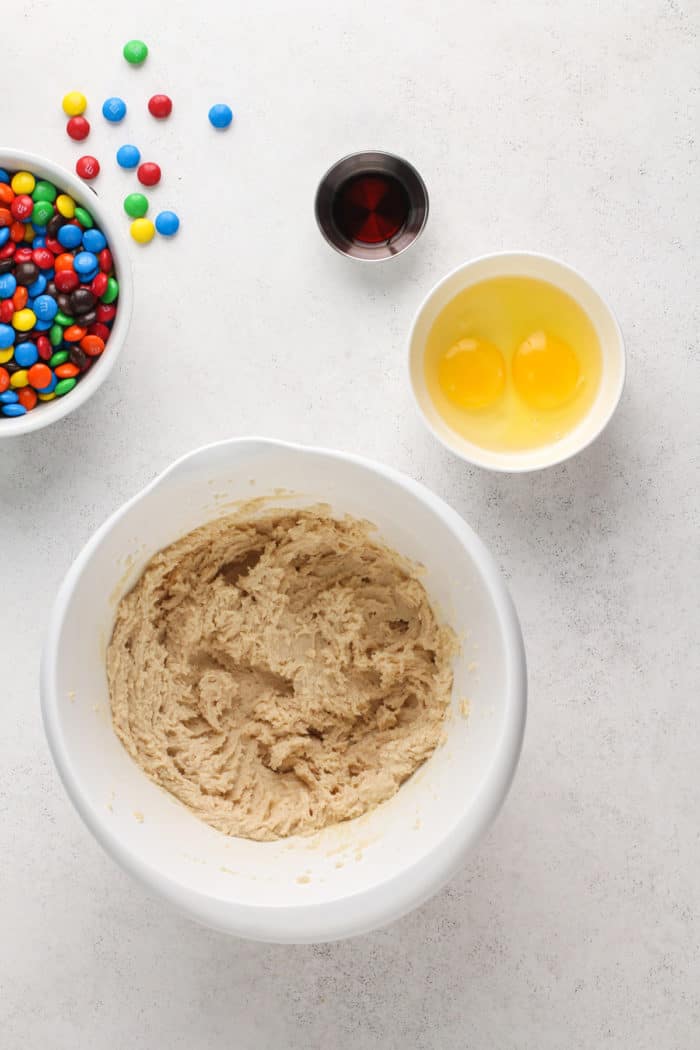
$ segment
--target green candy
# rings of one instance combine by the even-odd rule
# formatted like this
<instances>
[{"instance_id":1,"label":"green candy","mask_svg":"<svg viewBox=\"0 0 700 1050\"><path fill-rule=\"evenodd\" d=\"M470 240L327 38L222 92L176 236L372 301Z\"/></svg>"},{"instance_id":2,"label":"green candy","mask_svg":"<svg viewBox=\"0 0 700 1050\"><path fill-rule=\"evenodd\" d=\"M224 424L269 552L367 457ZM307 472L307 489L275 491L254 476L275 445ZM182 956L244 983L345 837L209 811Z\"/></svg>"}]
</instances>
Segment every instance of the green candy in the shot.
<instances>
[{"instance_id":1,"label":"green candy","mask_svg":"<svg viewBox=\"0 0 700 1050\"><path fill-rule=\"evenodd\" d=\"M119 293L119 286L117 281L113 276L108 278L107 288L101 299L102 302L107 305L113 303L116 299Z\"/></svg>"},{"instance_id":2,"label":"green candy","mask_svg":"<svg viewBox=\"0 0 700 1050\"><path fill-rule=\"evenodd\" d=\"M65 327L75 324L74 319L61 311L58 311L55 316L56 325Z\"/></svg>"},{"instance_id":3,"label":"green candy","mask_svg":"<svg viewBox=\"0 0 700 1050\"><path fill-rule=\"evenodd\" d=\"M148 54L148 47L143 41L137 40L131 40L124 45L123 51L123 55L127 62L131 64L138 65L142 64L145 60Z\"/></svg>"},{"instance_id":4,"label":"green candy","mask_svg":"<svg viewBox=\"0 0 700 1050\"><path fill-rule=\"evenodd\" d=\"M126 214L133 218L139 218L145 216L149 205L148 200L142 193L130 193L124 200L123 204Z\"/></svg>"},{"instance_id":5,"label":"green candy","mask_svg":"<svg viewBox=\"0 0 700 1050\"><path fill-rule=\"evenodd\" d=\"M69 352L66 350L61 350L54 353L50 359L49 364L52 369L67 362L69 358Z\"/></svg>"},{"instance_id":6,"label":"green candy","mask_svg":"<svg viewBox=\"0 0 700 1050\"><path fill-rule=\"evenodd\" d=\"M75 217L83 228L92 228L94 224L92 217L88 211L81 206L75 206Z\"/></svg>"},{"instance_id":7,"label":"green candy","mask_svg":"<svg viewBox=\"0 0 700 1050\"><path fill-rule=\"evenodd\" d=\"M75 377L70 378L66 378L59 381L56 385L54 392L57 397L61 397L71 391L75 387L77 380Z\"/></svg>"},{"instance_id":8,"label":"green candy","mask_svg":"<svg viewBox=\"0 0 700 1050\"><path fill-rule=\"evenodd\" d=\"M52 346L55 347L59 346L63 340L63 330L60 324L56 323L49 329L49 339Z\"/></svg>"},{"instance_id":9,"label":"green candy","mask_svg":"<svg viewBox=\"0 0 700 1050\"><path fill-rule=\"evenodd\" d=\"M57 188L49 182L44 180L37 181L31 198L36 202L46 202L53 203L57 196Z\"/></svg>"},{"instance_id":10,"label":"green candy","mask_svg":"<svg viewBox=\"0 0 700 1050\"><path fill-rule=\"evenodd\" d=\"M54 213L54 208L52 203L44 199L39 199L35 204L32 212L31 219L32 224L42 226L46 225L52 217Z\"/></svg>"}]
</instances>

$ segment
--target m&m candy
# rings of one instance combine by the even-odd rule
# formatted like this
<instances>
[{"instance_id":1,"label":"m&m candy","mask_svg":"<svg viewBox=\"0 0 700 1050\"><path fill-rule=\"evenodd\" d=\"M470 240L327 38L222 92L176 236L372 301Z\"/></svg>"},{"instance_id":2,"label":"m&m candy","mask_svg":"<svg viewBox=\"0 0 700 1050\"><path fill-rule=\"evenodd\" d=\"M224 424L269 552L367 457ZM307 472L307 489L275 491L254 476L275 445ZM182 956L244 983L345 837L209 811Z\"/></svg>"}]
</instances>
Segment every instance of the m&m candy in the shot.
<instances>
[{"instance_id":1,"label":"m&m candy","mask_svg":"<svg viewBox=\"0 0 700 1050\"><path fill-rule=\"evenodd\" d=\"M149 113L160 120L168 117L172 111L172 101L166 94L156 94L149 99L148 106Z\"/></svg>"},{"instance_id":2,"label":"m&m candy","mask_svg":"<svg viewBox=\"0 0 700 1050\"><path fill-rule=\"evenodd\" d=\"M106 99L102 106L102 112L105 119L112 123L118 123L125 117L127 110L127 106L123 99L116 97L111 97Z\"/></svg>"},{"instance_id":3,"label":"m&m candy","mask_svg":"<svg viewBox=\"0 0 700 1050\"><path fill-rule=\"evenodd\" d=\"M141 158L141 154L136 146L129 144L124 144L117 151L116 157L118 165L125 169L132 169L137 167Z\"/></svg>"},{"instance_id":4,"label":"m&m candy","mask_svg":"<svg viewBox=\"0 0 700 1050\"><path fill-rule=\"evenodd\" d=\"M83 114L87 106L87 100L84 94L78 91L73 91L66 94L63 98L62 103L62 107L65 113L70 117Z\"/></svg>"},{"instance_id":5,"label":"m&m candy","mask_svg":"<svg viewBox=\"0 0 700 1050\"><path fill-rule=\"evenodd\" d=\"M100 168L99 161L94 157L90 155L85 155L76 162L76 171L79 176L86 180L90 180L94 178L99 174Z\"/></svg>"},{"instance_id":6,"label":"m&m candy","mask_svg":"<svg viewBox=\"0 0 700 1050\"><path fill-rule=\"evenodd\" d=\"M29 171L8 172L0 168L0 427L4 417L14 418L42 408L42 404L67 396L107 347L118 306L119 287L107 238L96 224L90 212L48 180L38 179Z\"/></svg>"},{"instance_id":7,"label":"m&m candy","mask_svg":"<svg viewBox=\"0 0 700 1050\"><path fill-rule=\"evenodd\" d=\"M146 214L149 205L146 196L140 193L136 192L128 195L124 200L124 209L127 215L133 218L141 218Z\"/></svg>"},{"instance_id":8,"label":"m&m candy","mask_svg":"<svg viewBox=\"0 0 700 1050\"><path fill-rule=\"evenodd\" d=\"M148 46L142 41L134 39L127 42L124 46L123 51L123 55L127 62L134 65L139 65L143 63L147 57L148 53Z\"/></svg>"},{"instance_id":9,"label":"m&m candy","mask_svg":"<svg viewBox=\"0 0 700 1050\"><path fill-rule=\"evenodd\" d=\"M152 221L146 218L137 218L132 223L130 229L132 238L139 243L145 244L151 241L155 234L155 227Z\"/></svg>"},{"instance_id":10,"label":"m&m candy","mask_svg":"<svg viewBox=\"0 0 700 1050\"><path fill-rule=\"evenodd\" d=\"M90 125L86 118L82 116L73 116L68 121L66 125L66 130L69 137L76 141L82 141L89 135L90 129Z\"/></svg>"},{"instance_id":11,"label":"m&m candy","mask_svg":"<svg viewBox=\"0 0 700 1050\"><path fill-rule=\"evenodd\" d=\"M158 164L151 162L145 162L140 164L137 170L137 176L139 180L143 185L150 186L156 185L161 179L161 170Z\"/></svg>"},{"instance_id":12,"label":"m&m candy","mask_svg":"<svg viewBox=\"0 0 700 1050\"><path fill-rule=\"evenodd\" d=\"M163 236L170 237L177 233L180 224L178 216L172 211L167 210L159 213L155 220L155 226L158 233Z\"/></svg>"},{"instance_id":13,"label":"m&m candy","mask_svg":"<svg viewBox=\"0 0 700 1050\"><path fill-rule=\"evenodd\" d=\"M233 119L233 114L231 108L225 104L220 103L212 106L209 110L208 117L212 126L218 129L225 129L230 125Z\"/></svg>"}]
</instances>

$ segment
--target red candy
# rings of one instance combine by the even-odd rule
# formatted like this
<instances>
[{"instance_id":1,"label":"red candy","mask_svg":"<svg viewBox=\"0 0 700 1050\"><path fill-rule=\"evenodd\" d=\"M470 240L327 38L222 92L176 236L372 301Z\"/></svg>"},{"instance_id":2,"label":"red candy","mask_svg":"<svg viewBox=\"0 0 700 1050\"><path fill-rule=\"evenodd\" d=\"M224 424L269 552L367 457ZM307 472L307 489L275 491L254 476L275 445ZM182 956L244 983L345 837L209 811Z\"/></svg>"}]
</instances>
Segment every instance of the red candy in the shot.
<instances>
[{"instance_id":1,"label":"red candy","mask_svg":"<svg viewBox=\"0 0 700 1050\"><path fill-rule=\"evenodd\" d=\"M80 284L80 280L75 271L66 269L55 273L54 282L58 291L65 293L69 293L78 288Z\"/></svg>"},{"instance_id":2,"label":"red candy","mask_svg":"<svg viewBox=\"0 0 700 1050\"><path fill-rule=\"evenodd\" d=\"M36 340L37 351L41 360L48 361L53 354L53 348L47 336L41 335Z\"/></svg>"},{"instance_id":3,"label":"red candy","mask_svg":"<svg viewBox=\"0 0 700 1050\"><path fill-rule=\"evenodd\" d=\"M110 329L105 325L98 322L88 327L88 335L93 335L99 337L105 343L107 342L110 334Z\"/></svg>"},{"instance_id":4,"label":"red candy","mask_svg":"<svg viewBox=\"0 0 700 1050\"><path fill-rule=\"evenodd\" d=\"M97 308L96 313L97 321L105 324L114 319L116 312L116 307L112 304L106 304L100 303Z\"/></svg>"},{"instance_id":5,"label":"red candy","mask_svg":"<svg viewBox=\"0 0 700 1050\"><path fill-rule=\"evenodd\" d=\"M90 285L90 289L97 298L101 298L107 289L108 283L108 277L106 273L102 272L96 275Z\"/></svg>"},{"instance_id":6,"label":"red candy","mask_svg":"<svg viewBox=\"0 0 700 1050\"><path fill-rule=\"evenodd\" d=\"M172 110L172 101L167 95L161 94L157 94L152 96L148 103L149 112L155 117L159 119L163 119L169 116Z\"/></svg>"},{"instance_id":7,"label":"red candy","mask_svg":"<svg viewBox=\"0 0 700 1050\"><path fill-rule=\"evenodd\" d=\"M76 171L79 176L86 180L90 180L96 177L100 171L100 165L97 159L90 155L85 155L76 161Z\"/></svg>"},{"instance_id":8,"label":"red candy","mask_svg":"<svg viewBox=\"0 0 700 1050\"><path fill-rule=\"evenodd\" d=\"M0 301L0 322L6 324L11 324L15 312L15 308L12 299L11 298Z\"/></svg>"},{"instance_id":9,"label":"red candy","mask_svg":"<svg viewBox=\"0 0 700 1050\"><path fill-rule=\"evenodd\" d=\"M47 237L46 240L46 246L54 255L59 254L63 251L63 247L56 239Z\"/></svg>"},{"instance_id":10,"label":"red candy","mask_svg":"<svg viewBox=\"0 0 700 1050\"><path fill-rule=\"evenodd\" d=\"M0 250L0 259L11 257L15 255L16 249L16 244L10 239Z\"/></svg>"},{"instance_id":11,"label":"red candy","mask_svg":"<svg viewBox=\"0 0 700 1050\"><path fill-rule=\"evenodd\" d=\"M19 402L27 411L31 411L36 406L38 399L37 395L34 389L28 386L26 386L18 391L18 398Z\"/></svg>"},{"instance_id":12,"label":"red candy","mask_svg":"<svg viewBox=\"0 0 700 1050\"><path fill-rule=\"evenodd\" d=\"M75 141L82 141L87 137L90 131L90 125L86 118L82 116L73 116L68 121L66 127L67 134Z\"/></svg>"},{"instance_id":13,"label":"red candy","mask_svg":"<svg viewBox=\"0 0 700 1050\"><path fill-rule=\"evenodd\" d=\"M52 252L48 248L44 247L45 248L38 248L33 250L32 254L32 258L35 264L41 269L49 269L53 266L54 256Z\"/></svg>"},{"instance_id":14,"label":"red candy","mask_svg":"<svg viewBox=\"0 0 700 1050\"><path fill-rule=\"evenodd\" d=\"M99 252L97 257L100 270L104 273L107 274L111 273L113 266L113 261L111 253L108 248L104 248Z\"/></svg>"},{"instance_id":15,"label":"red candy","mask_svg":"<svg viewBox=\"0 0 700 1050\"><path fill-rule=\"evenodd\" d=\"M151 186L157 184L161 178L161 170L158 164L151 162L144 162L137 168L137 176L140 182L144 185Z\"/></svg>"},{"instance_id":16,"label":"red candy","mask_svg":"<svg viewBox=\"0 0 700 1050\"><path fill-rule=\"evenodd\" d=\"M14 256L15 262L19 264L33 261L33 251L30 247L24 246L16 249Z\"/></svg>"},{"instance_id":17,"label":"red candy","mask_svg":"<svg viewBox=\"0 0 700 1050\"><path fill-rule=\"evenodd\" d=\"M18 243L24 240L25 232L25 227L24 223L15 220L10 227L10 234L11 238L14 242Z\"/></svg>"},{"instance_id":18,"label":"red candy","mask_svg":"<svg viewBox=\"0 0 700 1050\"><path fill-rule=\"evenodd\" d=\"M20 194L15 197L11 204L10 209L12 215L16 220L21 221L28 219L31 215L34 207L34 203L30 195L24 194Z\"/></svg>"}]
</instances>

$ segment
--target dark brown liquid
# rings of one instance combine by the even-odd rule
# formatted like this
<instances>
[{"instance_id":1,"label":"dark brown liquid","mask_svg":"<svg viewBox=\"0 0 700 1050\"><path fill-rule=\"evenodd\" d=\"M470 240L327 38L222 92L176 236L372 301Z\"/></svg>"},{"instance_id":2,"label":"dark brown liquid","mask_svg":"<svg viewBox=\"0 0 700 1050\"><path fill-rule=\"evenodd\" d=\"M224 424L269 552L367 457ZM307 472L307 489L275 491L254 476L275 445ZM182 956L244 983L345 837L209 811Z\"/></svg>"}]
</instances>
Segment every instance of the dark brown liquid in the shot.
<instances>
[{"instance_id":1,"label":"dark brown liquid","mask_svg":"<svg viewBox=\"0 0 700 1050\"><path fill-rule=\"evenodd\" d=\"M401 182L392 176L381 173L369 173L353 176L340 186L333 202L333 219L338 230L347 240L365 244L378 244L388 241L402 229L408 217L410 206L408 195Z\"/></svg>"}]
</instances>

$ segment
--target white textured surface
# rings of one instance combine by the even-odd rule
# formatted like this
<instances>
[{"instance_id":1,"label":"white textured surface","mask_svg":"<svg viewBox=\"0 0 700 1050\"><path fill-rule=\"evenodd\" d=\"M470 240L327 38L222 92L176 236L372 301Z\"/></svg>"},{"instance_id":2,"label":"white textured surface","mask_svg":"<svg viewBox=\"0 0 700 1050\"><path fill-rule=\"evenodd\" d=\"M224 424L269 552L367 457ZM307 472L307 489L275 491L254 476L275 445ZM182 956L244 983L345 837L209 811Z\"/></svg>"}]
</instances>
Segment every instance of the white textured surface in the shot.
<instances>
[{"instance_id":1,"label":"white textured surface","mask_svg":"<svg viewBox=\"0 0 700 1050\"><path fill-rule=\"evenodd\" d=\"M595 1047L682 1050L696 1046L700 1009L700 870L696 610L698 471L698 4L640 0L609 4L416 2L208 5L44 3L18 4L4 15L2 139L69 163L88 147L104 164L98 187L116 208L132 180L110 160L121 141L137 140L165 171L153 201L180 211L184 223L177 241L134 250L138 300L132 336L114 380L73 419L1 448L3 702L0 708L0 1044L10 1050L281 1048L571 1050ZM193 926L144 894L100 852L69 807L48 757L39 718L36 671L47 607L68 564L97 523L174 457L205 440L252 432L338 446L380 458L425 481L460 510L493 549L510 579L530 650L531 708L523 760L510 799L488 840L453 884L420 911L377 935L319 948L275 948L232 941ZM468 256L503 247L530 247L559 255L588 274L615 306L628 342L630 379L619 413L599 443L569 465L535 477L494 477L466 468L429 438L413 413L404 373L404 339L413 310L432 282ZM311 204L317 178L341 153L368 146L395 149L418 165L431 191L432 215L421 243L393 264L367 269L332 255L314 229ZM93 134L82 149L63 134L59 98L76 86L90 97ZM219 99L232 101L239 122L226 136L210 132L205 110ZM107 127L98 106L111 93L122 93L133 109L124 128ZM146 97L159 89L173 94L175 115L162 126L143 116ZM140 71L125 67L119 48L133 34L149 41L153 54Z\"/></svg>"}]
</instances>

